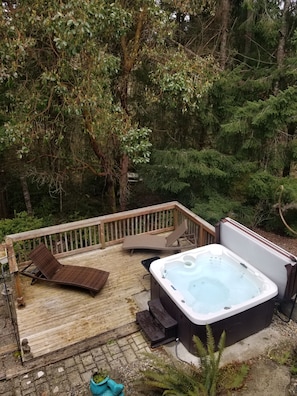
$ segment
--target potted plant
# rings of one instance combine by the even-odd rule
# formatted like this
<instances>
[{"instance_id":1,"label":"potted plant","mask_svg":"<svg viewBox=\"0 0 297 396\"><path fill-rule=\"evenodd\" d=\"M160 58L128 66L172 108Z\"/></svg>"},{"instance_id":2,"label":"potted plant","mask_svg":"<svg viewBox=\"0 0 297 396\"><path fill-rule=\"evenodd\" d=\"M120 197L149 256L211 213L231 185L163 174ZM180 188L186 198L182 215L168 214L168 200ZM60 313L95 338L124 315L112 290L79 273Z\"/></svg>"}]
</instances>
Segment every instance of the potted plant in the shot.
<instances>
[{"instance_id":1,"label":"potted plant","mask_svg":"<svg viewBox=\"0 0 297 396\"><path fill-rule=\"evenodd\" d=\"M104 370L101 370L93 374L90 380L90 389L93 396L101 395L108 396L124 396L124 391L123 393L124 385L118 383L111 379L108 375Z\"/></svg>"},{"instance_id":2,"label":"potted plant","mask_svg":"<svg viewBox=\"0 0 297 396\"><path fill-rule=\"evenodd\" d=\"M108 388L107 382L109 378L109 377L105 371L103 370L101 370L93 374L90 380L90 389L92 393L92 395L96 396L97 395L102 395Z\"/></svg>"}]
</instances>

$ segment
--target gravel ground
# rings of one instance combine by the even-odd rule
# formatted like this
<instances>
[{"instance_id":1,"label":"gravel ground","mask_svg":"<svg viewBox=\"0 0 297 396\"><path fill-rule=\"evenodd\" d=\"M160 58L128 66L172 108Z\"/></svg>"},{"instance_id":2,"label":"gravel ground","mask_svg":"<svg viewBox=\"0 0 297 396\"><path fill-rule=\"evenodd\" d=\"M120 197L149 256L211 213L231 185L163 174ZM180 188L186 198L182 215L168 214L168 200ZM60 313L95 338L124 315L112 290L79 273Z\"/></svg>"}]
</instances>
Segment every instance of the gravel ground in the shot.
<instances>
[{"instance_id":1,"label":"gravel ground","mask_svg":"<svg viewBox=\"0 0 297 396\"><path fill-rule=\"evenodd\" d=\"M291 253L297 257L297 238L292 237L288 237L282 236L269 232L259 229L255 229L254 231L272 242L286 250Z\"/></svg>"},{"instance_id":2,"label":"gravel ground","mask_svg":"<svg viewBox=\"0 0 297 396\"><path fill-rule=\"evenodd\" d=\"M265 355L261 355L249 362L251 366L250 372L247 380L243 388L229 393L228 396L290 396L297 395L297 378L291 375L289 367L281 363L284 349L284 345L290 345L290 349L297 346L297 341L296 337L297 331L297 324L293 320L285 324L275 315L271 327L279 332L285 340L285 344L275 345L275 349L267 351ZM117 374L119 381L125 383L125 394L130 396L147 395L152 396L156 393L142 393L135 383L135 379L139 378L140 371L151 367L149 360L143 359L124 367L119 368ZM161 349L158 354L165 359L169 357ZM273 356L279 356L279 362L272 359Z\"/></svg>"}]
</instances>

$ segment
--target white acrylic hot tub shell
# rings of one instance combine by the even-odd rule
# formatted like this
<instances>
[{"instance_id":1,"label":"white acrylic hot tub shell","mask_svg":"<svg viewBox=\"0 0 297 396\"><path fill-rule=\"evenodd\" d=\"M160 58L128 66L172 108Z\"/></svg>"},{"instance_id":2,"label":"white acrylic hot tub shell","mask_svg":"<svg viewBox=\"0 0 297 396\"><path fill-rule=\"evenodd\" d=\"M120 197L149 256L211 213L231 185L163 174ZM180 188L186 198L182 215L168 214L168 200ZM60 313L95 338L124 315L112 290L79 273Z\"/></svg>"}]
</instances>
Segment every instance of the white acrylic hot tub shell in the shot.
<instances>
[{"instance_id":1,"label":"white acrylic hot tub shell","mask_svg":"<svg viewBox=\"0 0 297 396\"><path fill-rule=\"evenodd\" d=\"M190 251L177 254L153 261L150 267L150 272L153 277L171 299L191 322L198 325L210 324L237 314L256 306L273 298L278 294L278 290L277 285L257 269L240 257L228 249L224 246L216 244L207 245ZM253 274L261 285L261 294L243 303L234 305L226 309L222 309L214 313L213 312L205 314L195 312L195 311L184 302L184 299L181 293L173 288L171 282L163 276L165 266L175 262L186 257L190 262L192 256L194 261L199 255L207 253L211 255L225 255L231 257L238 262L238 266L242 262Z\"/></svg>"}]
</instances>

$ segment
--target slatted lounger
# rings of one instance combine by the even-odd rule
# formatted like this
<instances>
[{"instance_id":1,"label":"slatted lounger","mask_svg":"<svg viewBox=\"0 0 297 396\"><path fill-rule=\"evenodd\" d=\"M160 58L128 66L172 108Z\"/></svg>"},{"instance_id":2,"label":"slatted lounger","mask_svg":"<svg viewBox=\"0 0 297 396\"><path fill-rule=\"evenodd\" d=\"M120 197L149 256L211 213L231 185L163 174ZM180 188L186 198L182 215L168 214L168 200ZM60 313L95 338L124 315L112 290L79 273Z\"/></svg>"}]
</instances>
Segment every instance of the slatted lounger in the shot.
<instances>
[{"instance_id":1,"label":"slatted lounger","mask_svg":"<svg viewBox=\"0 0 297 396\"><path fill-rule=\"evenodd\" d=\"M41 244L29 254L29 258L33 261L19 273L32 278L32 284L39 280L42 281L49 282L61 285L66 285L86 289L89 291L92 296L99 292L105 284L109 276L109 272L93 268L70 265L62 265L46 247L44 244ZM36 266L35 270L28 270L33 264Z\"/></svg>"}]
</instances>

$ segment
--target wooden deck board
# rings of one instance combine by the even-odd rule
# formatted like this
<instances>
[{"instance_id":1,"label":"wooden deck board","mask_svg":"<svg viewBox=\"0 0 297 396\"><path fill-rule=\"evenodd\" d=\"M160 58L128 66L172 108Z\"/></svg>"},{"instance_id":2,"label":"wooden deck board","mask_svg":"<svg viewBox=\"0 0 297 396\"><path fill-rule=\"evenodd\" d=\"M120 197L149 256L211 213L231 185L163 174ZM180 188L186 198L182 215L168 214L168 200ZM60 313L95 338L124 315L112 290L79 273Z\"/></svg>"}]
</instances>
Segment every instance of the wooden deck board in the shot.
<instances>
[{"instance_id":1,"label":"wooden deck board","mask_svg":"<svg viewBox=\"0 0 297 396\"><path fill-rule=\"evenodd\" d=\"M141 260L154 255L149 252L138 252L131 255L121 249L121 244L110 248L68 257L60 260L62 264L83 265L105 270L110 272L107 282L101 291L93 299L87 291L66 287L58 286L43 282L31 285L31 279L22 276L22 282L24 286L26 306L17 310L17 321L20 340L27 338L34 358L47 354L96 336L106 333L134 322L136 313L139 309L132 296L149 288L149 277L142 278L146 272L141 264Z\"/></svg>"}]
</instances>

